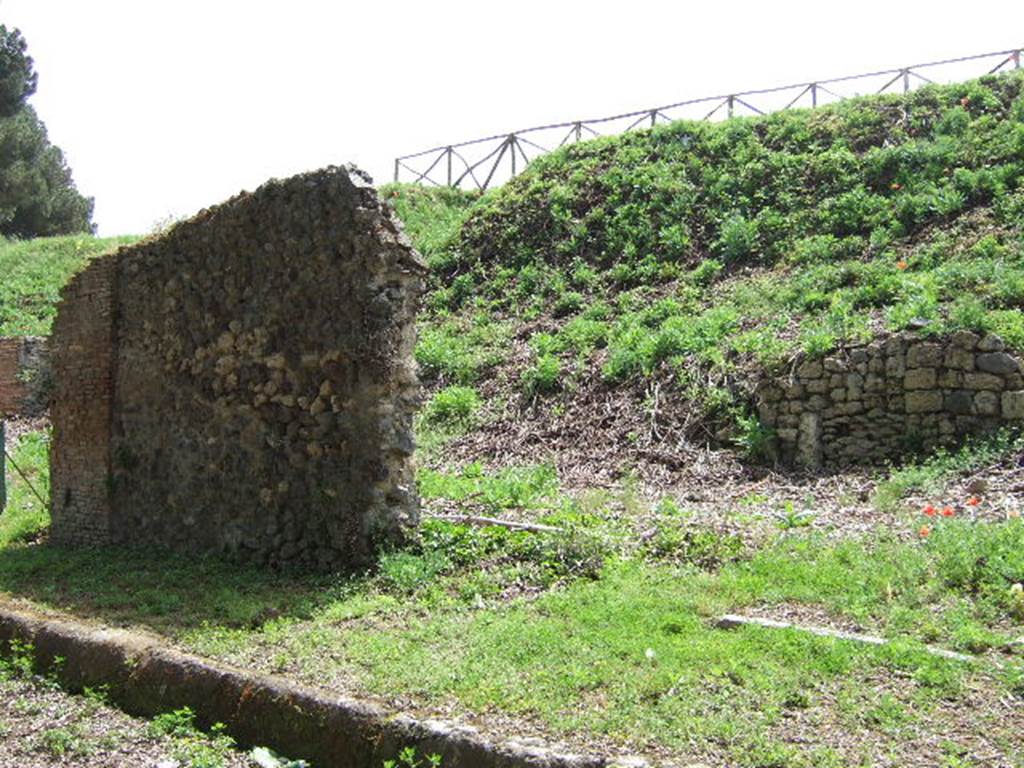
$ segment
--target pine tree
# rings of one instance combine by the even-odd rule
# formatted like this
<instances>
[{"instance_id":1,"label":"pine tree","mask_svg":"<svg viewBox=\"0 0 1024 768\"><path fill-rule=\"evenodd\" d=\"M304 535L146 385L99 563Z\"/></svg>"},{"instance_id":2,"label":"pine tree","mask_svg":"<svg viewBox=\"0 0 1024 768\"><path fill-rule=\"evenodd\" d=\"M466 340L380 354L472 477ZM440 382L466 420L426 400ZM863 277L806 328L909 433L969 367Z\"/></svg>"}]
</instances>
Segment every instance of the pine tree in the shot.
<instances>
[{"instance_id":1,"label":"pine tree","mask_svg":"<svg viewBox=\"0 0 1024 768\"><path fill-rule=\"evenodd\" d=\"M49 142L45 127L27 100L35 91L37 79L32 60L27 54L27 46L19 31L0 24L0 235L25 238L92 231L93 200L78 194L61 150Z\"/></svg>"}]
</instances>

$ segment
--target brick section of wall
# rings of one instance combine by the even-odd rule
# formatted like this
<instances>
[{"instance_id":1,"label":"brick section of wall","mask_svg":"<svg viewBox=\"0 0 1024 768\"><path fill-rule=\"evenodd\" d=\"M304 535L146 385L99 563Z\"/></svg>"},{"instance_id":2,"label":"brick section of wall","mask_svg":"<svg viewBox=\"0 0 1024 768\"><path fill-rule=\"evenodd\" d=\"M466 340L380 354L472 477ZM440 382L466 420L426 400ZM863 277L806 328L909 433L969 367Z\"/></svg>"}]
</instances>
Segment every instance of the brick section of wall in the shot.
<instances>
[{"instance_id":1,"label":"brick section of wall","mask_svg":"<svg viewBox=\"0 0 1024 768\"><path fill-rule=\"evenodd\" d=\"M116 359L110 442L110 541L125 544L151 543L192 552L218 552L259 564L293 563L313 568L360 568L372 562L380 545L401 538L418 517L412 465L412 417L420 396L414 361L415 317L427 270L390 211L360 172L334 168L268 184L201 213L163 235L117 252ZM54 444L76 443L93 428L64 424ZM59 397L77 398L75 374L65 365ZM54 520L54 532L67 541L77 536L67 515ZM54 332L67 350L72 319L66 316ZM84 345L75 360L89 369L92 351ZM53 468L65 488L67 463ZM61 413L76 410L62 402Z\"/></svg>"},{"instance_id":2,"label":"brick section of wall","mask_svg":"<svg viewBox=\"0 0 1024 768\"><path fill-rule=\"evenodd\" d=\"M1002 425L1024 422L1024 380L1019 359L1005 350L1002 340L991 334L981 337L971 332L959 332L945 338L925 338L909 332L874 341L866 345L844 347L818 360L798 359L787 376L762 381L756 393L761 423L774 428L781 459L808 467L877 463L903 456L910 451L955 444L966 436L995 431Z\"/></svg>"},{"instance_id":3,"label":"brick section of wall","mask_svg":"<svg viewBox=\"0 0 1024 768\"><path fill-rule=\"evenodd\" d=\"M0 417L7 415L31 416L43 412L47 407L51 393L50 388L51 380L46 339L41 337L10 337L0 339Z\"/></svg>"},{"instance_id":4,"label":"brick section of wall","mask_svg":"<svg viewBox=\"0 0 1024 768\"><path fill-rule=\"evenodd\" d=\"M114 371L116 363L114 332L117 254L97 259L64 288L51 339L51 359L54 377L54 400L51 410L53 437L51 452L51 488L52 540L60 544L85 546L109 543L110 539L110 445Z\"/></svg>"},{"instance_id":5,"label":"brick section of wall","mask_svg":"<svg viewBox=\"0 0 1024 768\"><path fill-rule=\"evenodd\" d=\"M28 392L27 386L20 377L21 369L20 362L22 343L21 338L0 338L0 415L11 415L20 413L24 402L27 398Z\"/></svg>"}]
</instances>

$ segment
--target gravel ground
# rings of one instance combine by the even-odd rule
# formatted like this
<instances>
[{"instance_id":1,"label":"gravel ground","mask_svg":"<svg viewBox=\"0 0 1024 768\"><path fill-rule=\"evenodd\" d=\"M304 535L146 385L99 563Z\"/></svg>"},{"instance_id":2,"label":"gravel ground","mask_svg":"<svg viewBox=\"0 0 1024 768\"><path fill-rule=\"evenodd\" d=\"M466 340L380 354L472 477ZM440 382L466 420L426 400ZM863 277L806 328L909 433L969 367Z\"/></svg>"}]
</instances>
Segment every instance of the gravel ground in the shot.
<instances>
[{"instance_id":1,"label":"gravel ground","mask_svg":"<svg viewBox=\"0 0 1024 768\"><path fill-rule=\"evenodd\" d=\"M155 733L150 721L130 717L118 710L105 705L99 697L69 695L44 680L15 678L0 671L0 768L38 768L53 766L102 766L110 768L243 768L257 765L247 755L197 733L170 736Z\"/></svg>"}]
</instances>

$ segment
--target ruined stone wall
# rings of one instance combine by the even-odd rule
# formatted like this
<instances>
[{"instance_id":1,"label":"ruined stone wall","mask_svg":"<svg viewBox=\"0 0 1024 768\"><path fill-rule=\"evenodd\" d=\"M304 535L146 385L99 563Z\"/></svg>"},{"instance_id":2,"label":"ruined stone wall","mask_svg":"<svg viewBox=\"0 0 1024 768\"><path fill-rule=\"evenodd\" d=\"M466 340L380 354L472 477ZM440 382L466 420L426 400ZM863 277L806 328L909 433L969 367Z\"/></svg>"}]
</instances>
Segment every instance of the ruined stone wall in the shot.
<instances>
[{"instance_id":1,"label":"ruined stone wall","mask_svg":"<svg viewBox=\"0 0 1024 768\"><path fill-rule=\"evenodd\" d=\"M820 360L798 359L787 374L761 382L756 395L761 422L774 429L781 458L786 462L812 467L875 463L900 457L908 452L956 442L966 436L993 431L1004 425L1024 420L1024 381L1018 359L1004 349L1004 344L997 336L960 332L944 338L927 339L912 333L903 333L862 345L842 348Z\"/></svg>"},{"instance_id":2,"label":"ruined stone wall","mask_svg":"<svg viewBox=\"0 0 1024 768\"><path fill-rule=\"evenodd\" d=\"M38 415L47 409L51 392L51 379L47 346L45 337L18 337L0 338L0 417L7 415Z\"/></svg>"},{"instance_id":3,"label":"ruined stone wall","mask_svg":"<svg viewBox=\"0 0 1024 768\"><path fill-rule=\"evenodd\" d=\"M96 545L108 542L111 510L109 496L111 422L115 358L114 331L114 309L116 286L116 261L112 255L93 261L89 268L72 279L62 292L62 299L51 337L51 353L54 376L54 388L51 415L53 430L51 445L51 492L52 540L60 544Z\"/></svg>"},{"instance_id":4,"label":"ruined stone wall","mask_svg":"<svg viewBox=\"0 0 1024 768\"><path fill-rule=\"evenodd\" d=\"M379 543L399 536L418 516L412 468L412 417L419 393L413 360L414 324L425 268L390 212L359 172L330 169L269 184L203 212L159 237L117 252L116 359L111 416L108 539L113 542L150 542L190 551L219 551L257 563L294 563L323 568L358 567L370 562ZM53 480L55 499L69 483L58 472Z\"/></svg>"}]
</instances>

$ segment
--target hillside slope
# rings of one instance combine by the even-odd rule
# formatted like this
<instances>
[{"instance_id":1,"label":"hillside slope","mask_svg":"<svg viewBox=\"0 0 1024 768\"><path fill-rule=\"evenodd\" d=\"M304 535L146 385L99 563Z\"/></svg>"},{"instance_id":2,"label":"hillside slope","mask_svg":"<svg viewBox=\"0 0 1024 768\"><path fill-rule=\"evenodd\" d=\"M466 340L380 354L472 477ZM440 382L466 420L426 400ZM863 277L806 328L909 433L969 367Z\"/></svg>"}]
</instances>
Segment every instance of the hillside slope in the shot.
<instances>
[{"instance_id":1,"label":"hillside slope","mask_svg":"<svg viewBox=\"0 0 1024 768\"><path fill-rule=\"evenodd\" d=\"M762 436L746 405L743 382L757 371L778 367L798 352L819 356L844 340L865 339L884 330L911 329L926 336L964 328L997 332L1011 347L1024 348L1024 97L1024 77L1014 74L947 86L929 86L907 96L867 97L816 110L796 110L718 124L686 122L585 142L540 158L521 176L482 197L396 186L386 190L435 271L418 354L424 377L442 402L429 413L448 438L445 461L483 459L499 465L549 457L570 480L604 480L630 472L668 479L709 444L756 452ZM425 430L427 446L437 444L436 430Z\"/></svg>"},{"instance_id":2,"label":"hillside slope","mask_svg":"<svg viewBox=\"0 0 1024 768\"><path fill-rule=\"evenodd\" d=\"M92 258L135 240L131 237L96 238L88 235L72 235L28 240L0 240L0 336L43 335L48 334L55 312L60 290L70 277L82 268Z\"/></svg>"}]
</instances>

